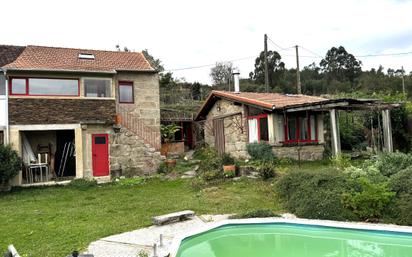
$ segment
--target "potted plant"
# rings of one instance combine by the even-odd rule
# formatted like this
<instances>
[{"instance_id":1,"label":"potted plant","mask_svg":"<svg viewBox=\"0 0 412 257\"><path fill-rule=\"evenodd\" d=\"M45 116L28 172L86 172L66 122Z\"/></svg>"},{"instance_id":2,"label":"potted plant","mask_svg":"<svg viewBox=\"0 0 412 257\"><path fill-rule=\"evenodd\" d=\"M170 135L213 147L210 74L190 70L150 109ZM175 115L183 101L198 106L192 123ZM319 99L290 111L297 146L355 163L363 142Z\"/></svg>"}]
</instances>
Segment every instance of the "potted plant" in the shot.
<instances>
[{"instance_id":1,"label":"potted plant","mask_svg":"<svg viewBox=\"0 0 412 257\"><path fill-rule=\"evenodd\" d=\"M231 156L229 155L231 154L224 153L222 157L222 161L224 174L226 177L234 177L236 174L236 167L234 158Z\"/></svg>"},{"instance_id":2,"label":"potted plant","mask_svg":"<svg viewBox=\"0 0 412 257\"><path fill-rule=\"evenodd\" d=\"M174 159L168 159L168 154L170 150L171 143L174 137L175 133L179 131L180 129L180 127L175 124L171 124L167 125L161 125L160 131L161 129L161 135L165 146L164 151L166 158L165 162L167 166L172 166L176 165L176 160Z\"/></svg>"},{"instance_id":3,"label":"potted plant","mask_svg":"<svg viewBox=\"0 0 412 257\"><path fill-rule=\"evenodd\" d=\"M16 176L21 169L21 159L18 155L16 151L12 149L10 145L0 145L0 191L9 191L11 188L9 181Z\"/></svg>"}]
</instances>

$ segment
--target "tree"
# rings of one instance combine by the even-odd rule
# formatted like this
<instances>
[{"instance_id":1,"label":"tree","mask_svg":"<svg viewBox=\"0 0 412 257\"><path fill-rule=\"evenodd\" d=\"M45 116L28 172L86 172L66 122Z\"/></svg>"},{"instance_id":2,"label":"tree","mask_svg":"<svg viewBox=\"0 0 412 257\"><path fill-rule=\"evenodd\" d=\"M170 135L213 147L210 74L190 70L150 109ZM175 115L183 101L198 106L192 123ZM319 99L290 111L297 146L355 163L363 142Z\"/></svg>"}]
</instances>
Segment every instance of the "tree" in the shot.
<instances>
[{"instance_id":1,"label":"tree","mask_svg":"<svg viewBox=\"0 0 412 257\"><path fill-rule=\"evenodd\" d=\"M274 88L277 84L278 85L282 75L285 70L285 64L281 61L281 57L279 53L275 51L268 51L268 63L269 83L270 87ZM250 78L254 80L257 84L265 84L265 74L264 55L264 51L262 51L255 61L255 67L254 71L249 74Z\"/></svg>"},{"instance_id":2,"label":"tree","mask_svg":"<svg viewBox=\"0 0 412 257\"><path fill-rule=\"evenodd\" d=\"M230 62L217 62L215 66L216 67L211 68L210 76L212 79L214 85L221 85L228 84L232 75L233 68L233 64Z\"/></svg>"},{"instance_id":3,"label":"tree","mask_svg":"<svg viewBox=\"0 0 412 257\"><path fill-rule=\"evenodd\" d=\"M347 52L343 46L337 47L332 47L327 53L324 59L321 60L320 65L322 67L322 71L325 72L328 79L328 81L335 80L340 82L344 82L349 81L351 84L353 90L356 80L362 73L361 66L361 61L359 61L351 54Z\"/></svg>"},{"instance_id":4,"label":"tree","mask_svg":"<svg viewBox=\"0 0 412 257\"><path fill-rule=\"evenodd\" d=\"M154 69L160 72L164 71L164 68L160 60L161 59L156 59L151 55L149 53L147 49L142 50L142 52L145 57Z\"/></svg>"},{"instance_id":5,"label":"tree","mask_svg":"<svg viewBox=\"0 0 412 257\"><path fill-rule=\"evenodd\" d=\"M122 47L124 48L122 50L120 44L117 44L115 47L117 51L131 52L131 50L126 46Z\"/></svg>"}]
</instances>

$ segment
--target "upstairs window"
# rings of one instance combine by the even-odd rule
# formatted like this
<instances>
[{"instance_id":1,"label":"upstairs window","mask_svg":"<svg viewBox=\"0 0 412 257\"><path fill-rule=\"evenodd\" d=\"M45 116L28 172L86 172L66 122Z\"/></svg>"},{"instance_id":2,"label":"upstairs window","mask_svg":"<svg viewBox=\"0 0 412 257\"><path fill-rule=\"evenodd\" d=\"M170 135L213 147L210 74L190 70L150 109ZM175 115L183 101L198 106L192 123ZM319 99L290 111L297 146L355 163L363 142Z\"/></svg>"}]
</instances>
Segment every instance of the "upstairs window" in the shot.
<instances>
[{"instance_id":1,"label":"upstairs window","mask_svg":"<svg viewBox=\"0 0 412 257\"><path fill-rule=\"evenodd\" d=\"M119 103L134 103L134 92L133 82L119 82Z\"/></svg>"},{"instance_id":2,"label":"upstairs window","mask_svg":"<svg viewBox=\"0 0 412 257\"><path fill-rule=\"evenodd\" d=\"M111 97L111 79L84 79L84 83L85 95L87 97Z\"/></svg>"},{"instance_id":3,"label":"upstairs window","mask_svg":"<svg viewBox=\"0 0 412 257\"><path fill-rule=\"evenodd\" d=\"M249 116L248 119L249 140L249 143L264 141L269 141L268 124L268 118L267 114L260 114L262 115L253 116Z\"/></svg>"},{"instance_id":4,"label":"upstairs window","mask_svg":"<svg viewBox=\"0 0 412 257\"><path fill-rule=\"evenodd\" d=\"M45 96L79 96L79 81L76 79L60 79L38 78L11 78L10 87L10 91L11 95L22 95Z\"/></svg>"}]
</instances>

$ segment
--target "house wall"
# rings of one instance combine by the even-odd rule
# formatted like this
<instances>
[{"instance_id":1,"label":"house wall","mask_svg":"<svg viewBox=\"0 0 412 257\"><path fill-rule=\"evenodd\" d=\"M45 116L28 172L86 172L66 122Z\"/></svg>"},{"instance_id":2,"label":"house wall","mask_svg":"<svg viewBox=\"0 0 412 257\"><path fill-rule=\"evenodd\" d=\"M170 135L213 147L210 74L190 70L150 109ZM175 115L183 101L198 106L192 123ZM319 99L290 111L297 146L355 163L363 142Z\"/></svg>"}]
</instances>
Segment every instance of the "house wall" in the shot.
<instances>
[{"instance_id":1,"label":"house wall","mask_svg":"<svg viewBox=\"0 0 412 257\"><path fill-rule=\"evenodd\" d=\"M225 139L225 152L229 153L236 158L250 158L247 152L246 146L248 143L248 137L247 120L245 115L246 111L244 106L235 105L231 102L226 100L218 100L211 109L207 116L204 127L206 144L212 147L215 147L215 138L213 132L213 119L215 119L229 114L238 113L242 114L243 127L239 128L239 121L235 122L234 117L224 117ZM276 157L298 159L300 154L301 160L319 160L323 158L325 148L324 145L324 137L323 114L316 114L317 118L317 127L318 143L308 144L299 146L287 145L283 145L282 141L284 140L283 114L273 113L268 115L269 142Z\"/></svg>"},{"instance_id":2,"label":"house wall","mask_svg":"<svg viewBox=\"0 0 412 257\"><path fill-rule=\"evenodd\" d=\"M247 130L245 124L245 111L243 106L235 105L232 102L224 100L218 100L208 113L205 126L205 141L208 146L214 147L215 143L215 138L213 134L213 119L218 118L223 115L233 114L237 113L241 113L241 115L232 116L224 118L225 138L225 152L229 153L233 156L237 158L248 158L246 147L247 143Z\"/></svg>"},{"instance_id":3,"label":"house wall","mask_svg":"<svg viewBox=\"0 0 412 257\"><path fill-rule=\"evenodd\" d=\"M159 91L159 81L158 74L154 73L119 73L116 77L117 82L116 85L116 92L118 92L118 81L124 81L133 82L134 92L134 104L120 104L119 102L120 107L124 108L135 114L139 118L143 120L145 124L156 129L160 129L160 114Z\"/></svg>"}]
</instances>

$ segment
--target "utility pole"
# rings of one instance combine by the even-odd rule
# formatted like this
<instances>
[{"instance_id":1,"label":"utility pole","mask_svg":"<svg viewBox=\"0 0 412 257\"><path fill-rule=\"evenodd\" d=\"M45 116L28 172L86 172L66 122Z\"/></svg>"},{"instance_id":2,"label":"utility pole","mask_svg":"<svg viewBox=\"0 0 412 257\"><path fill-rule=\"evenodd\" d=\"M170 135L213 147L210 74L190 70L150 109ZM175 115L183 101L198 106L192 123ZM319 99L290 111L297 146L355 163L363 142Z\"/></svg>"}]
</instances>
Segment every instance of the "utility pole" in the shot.
<instances>
[{"instance_id":1,"label":"utility pole","mask_svg":"<svg viewBox=\"0 0 412 257\"><path fill-rule=\"evenodd\" d=\"M406 96L405 84L404 75L404 69L402 65L402 85L403 95Z\"/></svg>"},{"instance_id":2,"label":"utility pole","mask_svg":"<svg viewBox=\"0 0 412 257\"><path fill-rule=\"evenodd\" d=\"M297 66L296 70L297 76L297 94L302 94L301 85L300 76L299 59L298 45L295 46L296 50L296 60Z\"/></svg>"},{"instance_id":3,"label":"utility pole","mask_svg":"<svg viewBox=\"0 0 412 257\"><path fill-rule=\"evenodd\" d=\"M269 80L268 65L267 48L267 34L264 34L264 58L265 78L265 82L266 92L269 92Z\"/></svg>"}]
</instances>

